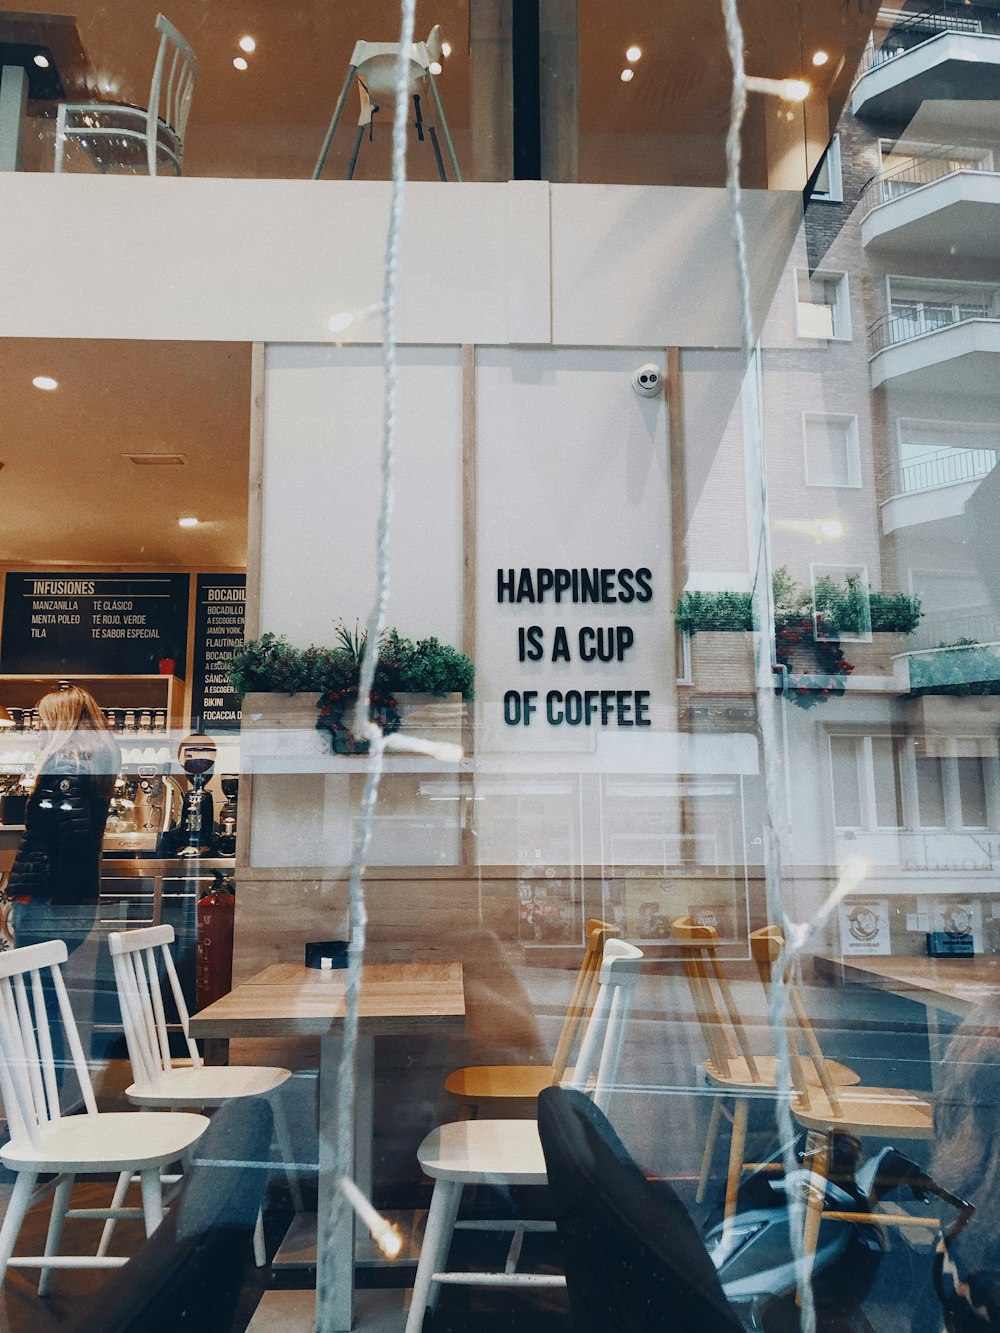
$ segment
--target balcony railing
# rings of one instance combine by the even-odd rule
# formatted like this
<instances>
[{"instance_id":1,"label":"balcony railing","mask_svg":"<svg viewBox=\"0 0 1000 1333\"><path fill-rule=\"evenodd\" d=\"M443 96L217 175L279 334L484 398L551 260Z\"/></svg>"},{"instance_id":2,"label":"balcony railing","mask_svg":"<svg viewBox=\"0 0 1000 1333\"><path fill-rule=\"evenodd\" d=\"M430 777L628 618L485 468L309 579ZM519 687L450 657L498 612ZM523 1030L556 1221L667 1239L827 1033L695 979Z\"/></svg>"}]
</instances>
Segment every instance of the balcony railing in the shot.
<instances>
[{"instance_id":1,"label":"balcony railing","mask_svg":"<svg viewBox=\"0 0 1000 1333\"><path fill-rule=\"evenodd\" d=\"M992 608L975 609L965 608L950 612L938 611L925 612L918 627L908 639L907 644L909 650L929 650L963 641L979 644L1000 643L1000 618Z\"/></svg>"},{"instance_id":2,"label":"balcony railing","mask_svg":"<svg viewBox=\"0 0 1000 1333\"><path fill-rule=\"evenodd\" d=\"M870 324L868 331L871 356L887 348L948 327L973 320L986 320L997 321L1000 317L1000 288L984 286L980 288L948 295L944 292L939 299L893 299L891 311Z\"/></svg>"},{"instance_id":3,"label":"balcony railing","mask_svg":"<svg viewBox=\"0 0 1000 1333\"><path fill-rule=\"evenodd\" d=\"M956 3L945 3L928 12L916 13L901 11L898 19L877 47L870 37L857 72L856 81L872 70L888 63L943 33L952 32L971 34L986 33L992 35L1000 33L1000 12L993 10L977 10L975 18L970 16L968 6Z\"/></svg>"},{"instance_id":4,"label":"balcony railing","mask_svg":"<svg viewBox=\"0 0 1000 1333\"><path fill-rule=\"evenodd\" d=\"M986 449L944 448L906 465L895 464L882 476L890 496L904 495L985 477L997 465L998 451Z\"/></svg>"},{"instance_id":5,"label":"balcony railing","mask_svg":"<svg viewBox=\"0 0 1000 1333\"><path fill-rule=\"evenodd\" d=\"M866 216L877 206L898 198L922 186L962 171L994 173L996 157L992 149L942 146L931 151L909 156L904 164L881 172L866 183L859 195L862 216ZM897 145L898 150L905 152L905 145Z\"/></svg>"}]
</instances>

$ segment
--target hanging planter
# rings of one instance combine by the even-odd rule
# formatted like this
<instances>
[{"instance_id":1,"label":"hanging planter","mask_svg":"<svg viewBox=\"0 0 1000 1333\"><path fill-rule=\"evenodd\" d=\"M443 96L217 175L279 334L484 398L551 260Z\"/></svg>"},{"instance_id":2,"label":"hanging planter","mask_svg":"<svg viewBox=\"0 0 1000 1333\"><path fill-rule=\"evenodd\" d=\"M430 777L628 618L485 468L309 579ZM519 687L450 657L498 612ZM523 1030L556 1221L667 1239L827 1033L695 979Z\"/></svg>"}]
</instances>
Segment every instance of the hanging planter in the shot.
<instances>
[{"instance_id":1,"label":"hanging planter","mask_svg":"<svg viewBox=\"0 0 1000 1333\"><path fill-rule=\"evenodd\" d=\"M811 617L795 617L776 626L775 643L775 662L785 669L784 680L777 690L800 708L807 709L830 698L843 696L846 689L846 678L855 668L844 656L840 640L835 637L816 637L814 622Z\"/></svg>"},{"instance_id":2,"label":"hanging planter","mask_svg":"<svg viewBox=\"0 0 1000 1333\"><path fill-rule=\"evenodd\" d=\"M328 734L331 753L342 755L366 755L370 749L369 739L357 737L349 725L354 719L357 701L356 686L322 693L317 703L317 730ZM369 695L369 719L379 727L385 736L400 730L401 722L396 699L373 688Z\"/></svg>"}]
</instances>

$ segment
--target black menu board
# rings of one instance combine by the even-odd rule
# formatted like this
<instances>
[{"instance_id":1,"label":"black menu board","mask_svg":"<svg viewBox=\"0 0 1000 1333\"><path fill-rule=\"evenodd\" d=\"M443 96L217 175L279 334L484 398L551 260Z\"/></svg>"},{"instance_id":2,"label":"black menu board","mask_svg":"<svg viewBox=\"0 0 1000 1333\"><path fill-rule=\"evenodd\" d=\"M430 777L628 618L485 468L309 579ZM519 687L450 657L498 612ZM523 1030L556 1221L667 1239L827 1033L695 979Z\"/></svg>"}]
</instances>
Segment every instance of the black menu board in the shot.
<instances>
[{"instance_id":1,"label":"black menu board","mask_svg":"<svg viewBox=\"0 0 1000 1333\"><path fill-rule=\"evenodd\" d=\"M47 571L40 573L6 573L0 653L0 671L11 674L145 675L158 673L162 659L174 660L178 675L184 674L190 578L188 574L102 573L68 573Z\"/></svg>"},{"instance_id":2,"label":"black menu board","mask_svg":"<svg viewBox=\"0 0 1000 1333\"><path fill-rule=\"evenodd\" d=\"M240 700L229 683L228 665L232 652L244 642L246 574L199 574L197 578L194 637L194 662L192 676L192 718L195 726L200 716L202 732L238 730L240 725Z\"/></svg>"}]
</instances>

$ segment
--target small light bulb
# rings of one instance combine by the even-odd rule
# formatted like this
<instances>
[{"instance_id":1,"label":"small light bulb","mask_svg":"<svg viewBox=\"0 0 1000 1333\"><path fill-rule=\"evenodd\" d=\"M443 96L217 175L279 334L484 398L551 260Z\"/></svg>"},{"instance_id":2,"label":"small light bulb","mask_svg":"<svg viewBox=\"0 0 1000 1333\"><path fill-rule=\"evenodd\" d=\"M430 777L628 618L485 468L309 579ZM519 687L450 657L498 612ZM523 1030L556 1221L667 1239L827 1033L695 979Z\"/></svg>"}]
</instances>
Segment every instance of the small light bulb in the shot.
<instances>
[{"instance_id":1,"label":"small light bulb","mask_svg":"<svg viewBox=\"0 0 1000 1333\"><path fill-rule=\"evenodd\" d=\"M34 377L32 381L32 385L39 390L48 391L52 391L58 389L58 381L51 377L42 375Z\"/></svg>"},{"instance_id":2,"label":"small light bulb","mask_svg":"<svg viewBox=\"0 0 1000 1333\"><path fill-rule=\"evenodd\" d=\"M783 81L783 86L782 95L786 100L793 101L803 101L808 97L810 90L810 85L805 80L789 79Z\"/></svg>"},{"instance_id":3,"label":"small light bulb","mask_svg":"<svg viewBox=\"0 0 1000 1333\"><path fill-rule=\"evenodd\" d=\"M829 520L823 521L820 526L821 535L828 540L838 540L843 534L843 525L840 520Z\"/></svg>"},{"instance_id":4,"label":"small light bulb","mask_svg":"<svg viewBox=\"0 0 1000 1333\"><path fill-rule=\"evenodd\" d=\"M812 57L813 66L820 67L826 64L829 60L829 56L827 52L822 50L817 50Z\"/></svg>"},{"instance_id":5,"label":"small light bulb","mask_svg":"<svg viewBox=\"0 0 1000 1333\"><path fill-rule=\"evenodd\" d=\"M630 68L626 68L621 71L620 78L623 83L628 83L632 81L634 77L634 70Z\"/></svg>"},{"instance_id":6,"label":"small light bulb","mask_svg":"<svg viewBox=\"0 0 1000 1333\"><path fill-rule=\"evenodd\" d=\"M642 52L640 47L636 45L631 45L626 52L626 60L630 63L635 63L641 58Z\"/></svg>"},{"instance_id":7,"label":"small light bulb","mask_svg":"<svg viewBox=\"0 0 1000 1333\"><path fill-rule=\"evenodd\" d=\"M328 321L328 327L330 331L336 333L345 331L354 323L354 316L352 312L348 311L342 311L331 316Z\"/></svg>"},{"instance_id":8,"label":"small light bulb","mask_svg":"<svg viewBox=\"0 0 1000 1333\"><path fill-rule=\"evenodd\" d=\"M248 35L241 37L238 44L241 50L248 54L253 53L256 48L256 40L251 36Z\"/></svg>"},{"instance_id":9,"label":"small light bulb","mask_svg":"<svg viewBox=\"0 0 1000 1333\"><path fill-rule=\"evenodd\" d=\"M436 76L441 75L443 67L439 61L432 61L429 65L429 72Z\"/></svg>"},{"instance_id":10,"label":"small light bulb","mask_svg":"<svg viewBox=\"0 0 1000 1333\"><path fill-rule=\"evenodd\" d=\"M246 71L248 68L248 61L243 57L235 57L232 62L235 69L242 71Z\"/></svg>"},{"instance_id":11,"label":"small light bulb","mask_svg":"<svg viewBox=\"0 0 1000 1333\"><path fill-rule=\"evenodd\" d=\"M445 58L450 57L452 50L452 46L450 42L442 42L442 53Z\"/></svg>"},{"instance_id":12,"label":"small light bulb","mask_svg":"<svg viewBox=\"0 0 1000 1333\"><path fill-rule=\"evenodd\" d=\"M38 53L33 58L33 62L38 68L46 69L50 67L50 61L44 54Z\"/></svg>"},{"instance_id":13,"label":"small light bulb","mask_svg":"<svg viewBox=\"0 0 1000 1333\"><path fill-rule=\"evenodd\" d=\"M192 528L198 526L200 522L199 518L192 516L181 516L178 520L178 525L184 528Z\"/></svg>"}]
</instances>

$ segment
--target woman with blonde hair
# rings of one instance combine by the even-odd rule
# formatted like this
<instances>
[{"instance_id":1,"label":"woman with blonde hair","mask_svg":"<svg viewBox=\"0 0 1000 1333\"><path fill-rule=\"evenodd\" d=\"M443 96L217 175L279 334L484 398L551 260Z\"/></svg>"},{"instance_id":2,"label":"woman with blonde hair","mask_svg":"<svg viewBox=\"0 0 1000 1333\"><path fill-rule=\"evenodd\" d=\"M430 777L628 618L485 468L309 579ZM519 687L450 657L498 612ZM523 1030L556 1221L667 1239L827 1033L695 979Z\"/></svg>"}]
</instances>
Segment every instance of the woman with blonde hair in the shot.
<instances>
[{"instance_id":1,"label":"woman with blonde hair","mask_svg":"<svg viewBox=\"0 0 1000 1333\"><path fill-rule=\"evenodd\" d=\"M15 944L19 947L54 939L64 939L71 958L62 970L77 1011L91 1012L97 971L97 943L93 936L100 886L102 841L112 793L120 765L120 751L102 711L90 693L76 685L65 683L39 700L36 708L46 739L38 758L36 780L26 807L25 830L11 870L8 891L14 903L12 914ZM57 1061L62 1064L61 1025L53 991L45 990Z\"/></svg>"}]
</instances>

